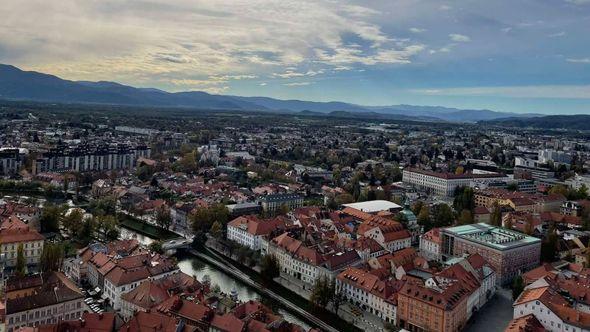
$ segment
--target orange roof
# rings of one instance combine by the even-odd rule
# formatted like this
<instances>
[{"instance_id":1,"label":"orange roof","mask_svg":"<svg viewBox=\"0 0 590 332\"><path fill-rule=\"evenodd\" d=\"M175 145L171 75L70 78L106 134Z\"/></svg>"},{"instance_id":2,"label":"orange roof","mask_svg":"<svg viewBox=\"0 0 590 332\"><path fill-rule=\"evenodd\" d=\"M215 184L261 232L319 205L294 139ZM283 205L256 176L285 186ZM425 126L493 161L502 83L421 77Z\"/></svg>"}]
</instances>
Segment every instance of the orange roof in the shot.
<instances>
[{"instance_id":1,"label":"orange roof","mask_svg":"<svg viewBox=\"0 0 590 332\"><path fill-rule=\"evenodd\" d=\"M506 328L505 332L543 332L546 330L543 326L533 314L528 315L514 319L510 322L508 327Z\"/></svg>"}]
</instances>

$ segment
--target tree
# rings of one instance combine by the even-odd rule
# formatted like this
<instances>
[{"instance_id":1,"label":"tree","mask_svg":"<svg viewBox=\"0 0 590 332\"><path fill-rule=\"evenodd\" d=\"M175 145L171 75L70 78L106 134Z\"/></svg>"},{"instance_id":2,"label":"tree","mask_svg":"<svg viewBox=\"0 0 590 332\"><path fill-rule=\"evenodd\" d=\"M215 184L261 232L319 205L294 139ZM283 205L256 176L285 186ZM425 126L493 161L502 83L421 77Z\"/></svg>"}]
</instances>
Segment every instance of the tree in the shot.
<instances>
[{"instance_id":1,"label":"tree","mask_svg":"<svg viewBox=\"0 0 590 332\"><path fill-rule=\"evenodd\" d=\"M554 262L558 248L558 242L559 238L555 229L554 224L551 224L547 234L541 245L541 260L545 262Z\"/></svg>"},{"instance_id":2,"label":"tree","mask_svg":"<svg viewBox=\"0 0 590 332\"><path fill-rule=\"evenodd\" d=\"M116 199L113 197L106 197L99 199L95 200L91 200L89 204L89 210L93 212L94 215L116 215Z\"/></svg>"},{"instance_id":3,"label":"tree","mask_svg":"<svg viewBox=\"0 0 590 332\"><path fill-rule=\"evenodd\" d=\"M428 206L426 205L422 205L417 216L417 223L422 226L424 227L425 231L427 231L431 229L432 228L432 224L430 216L430 210Z\"/></svg>"},{"instance_id":4,"label":"tree","mask_svg":"<svg viewBox=\"0 0 590 332\"><path fill-rule=\"evenodd\" d=\"M17 249L17 255L15 271L16 271L16 275L20 277L24 277L26 274L26 260L24 254L24 248L22 243L19 243Z\"/></svg>"},{"instance_id":5,"label":"tree","mask_svg":"<svg viewBox=\"0 0 590 332\"><path fill-rule=\"evenodd\" d=\"M162 254L163 252L162 243L163 242L158 240L156 241L152 241L154 242L150 243L148 247L150 251L156 252Z\"/></svg>"},{"instance_id":6,"label":"tree","mask_svg":"<svg viewBox=\"0 0 590 332\"><path fill-rule=\"evenodd\" d=\"M474 210L475 206L474 196L474 192L472 188L468 187L460 187L455 190L455 195L453 203L453 206L456 211L461 211L465 209L472 211Z\"/></svg>"},{"instance_id":7,"label":"tree","mask_svg":"<svg viewBox=\"0 0 590 332\"><path fill-rule=\"evenodd\" d=\"M63 209L62 207L56 205L48 204L43 207L41 215L39 221L42 232L59 232L59 223Z\"/></svg>"},{"instance_id":8,"label":"tree","mask_svg":"<svg viewBox=\"0 0 590 332\"><path fill-rule=\"evenodd\" d=\"M46 242L43 247L43 250L40 259L40 265L43 272L55 271L59 271L62 265L63 259L65 255L65 249L62 243L56 243Z\"/></svg>"},{"instance_id":9,"label":"tree","mask_svg":"<svg viewBox=\"0 0 590 332\"><path fill-rule=\"evenodd\" d=\"M212 225L209 231L210 234L216 238L219 239L223 236L223 227L222 225L219 221L215 221Z\"/></svg>"},{"instance_id":10,"label":"tree","mask_svg":"<svg viewBox=\"0 0 590 332\"><path fill-rule=\"evenodd\" d=\"M279 207L278 212L278 214L283 215L287 214L290 210L289 206L287 204L283 204Z\"/></svg>"},{"instance_id":11,"label":"tree","mask_svg":"<svg viewBox=\"0 0 590 332\"><path fill-rule=\"evenodd\" d=\"M119 235L120 235L118 225L118 221L115 216L109 215L100 215L95 218L94 225L100 237L105 241L109 241L118 239Z\"/></svg>"},{"instance_id":12,"label":"tree","mask_svg":"<svg viewBox=\"0 0 590 332\"><path fill-rule=\"evenodd\" d=\"M500 206L496 203L494 203L493 209L492 213L490 217L490 224L498 227L502 225L502 215Z\"/></svg>"},{"instance_id":13,"label":"tree","mask_svg":"<svg viewBox=\"0 0 590 332\"><path fill-rule=\"evenodd\" d=\"M66 215L62 219L62 224L70 236L75 236L79 231L82 226L82 223L84 216L83 210L76 208L74 208Z\"/></svg>"},{"instance_id":14,"label":"tree","mask_svg":"<svg viewBox=\"0 0 590 332\"><path fill-rule=\"evenodd\" d=\"M159 226L167 230L168 230L171 224L172 220L170 213L170 210L164 205L161 207L156 209L156 221Z\"/></svg>"},{"instance_id":15,"label":"tree","mask_svg":"<svg viewBox=\"0 0 590 332\"><path fill-rule=\"evenodd\" d=\"M311 294L310 298L310 302L316 307L325 308L333 297L334 291L331 286L331 284L327 277L323 276L317 278L314 284Z\"/></svg>"},{"instance_id":16,"label":"tree","mask_svg":"<svg viewBox=\"0 0 590 332\"><path fill-rule=\"evenodd\" d=\"M461 225L465 225L472 224L473 222L473 216L470 210L465 209L463 210L462 210L460 215L458 219L458 224Z\"/></svg>"},{"instance_id":17,"label":"tree","mask_svg":"<svg viewBox=\"0 0 590 332\"><path fill-rule=\"evenodd\" d=\"M514 301L518 298L524 289L525 287L523 279L520 275L513 279L512 288L512 296Z\"/></svg>"},{"instance_id":18,"label":"tree","mask_svg":"<svg viewBox=\"0 0 590 332\"><path fill-rule=\"evenodd\" d=\"M280 275L280 264L277 258L273 254L268 254L263 257L261 261L261 272L262 278L269 282Z\"/></svg>"},{"instance_id":19,"label":"tree","mask_svg":"<svg viewBox=\"0 0 590 332\"><path fill-rule=\"evenodd\" d=\"M437 205L435 210L434 217L434 226L437 227L443 227L452 225L454 221L454 214L451 208L446 204L442 203L438 205Z\"/></svg>"}]
</instances>

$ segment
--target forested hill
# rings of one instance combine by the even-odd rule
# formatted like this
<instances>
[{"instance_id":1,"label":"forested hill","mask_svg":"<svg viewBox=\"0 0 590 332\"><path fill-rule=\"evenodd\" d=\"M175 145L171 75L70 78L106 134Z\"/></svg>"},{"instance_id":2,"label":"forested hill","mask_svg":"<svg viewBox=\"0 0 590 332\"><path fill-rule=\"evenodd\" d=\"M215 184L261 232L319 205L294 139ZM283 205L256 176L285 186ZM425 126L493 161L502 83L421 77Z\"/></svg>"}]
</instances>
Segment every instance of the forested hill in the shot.
<instances>
[{"instance_id":1,"label":"forested hill","mask_svg":"<svg viewBox=\"0 0 590 332\"><path fill-rule=\"evenodd\" d=\"M531 127L543 129L559 129L566 128L572 130L590 130L590 115L583 115L557 115L529 118L509 118L486 121L482 121L479 123L490 125L495 125L513 127Z\"/></svg>"}]
</instances>

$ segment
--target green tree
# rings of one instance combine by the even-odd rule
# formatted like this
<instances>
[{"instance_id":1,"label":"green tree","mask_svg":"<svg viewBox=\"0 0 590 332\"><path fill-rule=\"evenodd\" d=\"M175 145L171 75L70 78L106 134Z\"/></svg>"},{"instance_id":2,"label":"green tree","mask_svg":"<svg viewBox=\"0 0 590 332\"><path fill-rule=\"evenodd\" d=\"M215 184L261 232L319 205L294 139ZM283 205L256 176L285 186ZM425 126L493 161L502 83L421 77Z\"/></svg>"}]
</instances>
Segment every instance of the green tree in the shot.
<instances>
[{"instance_id":1,"label":"green tree","mask_svg":"<svg viewBox=\"0 0 590 332\"><path fill-rule=\"evenodd\" d=\"M43 250L40 259L40 267L43 272L54 271L59 271L62 265L63 260L65 255L65 249L62 243L56 243L46 242L43 247Z\"/></svg>"},{"instance_id":2,"label":"green tree","mask_svg":"<svg viewBox=\"0 0 590 332\"><path fill-rule=\"evenodd\" d=\"M440 203L442 204L437 205L435 210L434 217L434 226L437 227L444 227L452 225L455 219L454 214L450 206L446 205L448 204Z\"/></svg>"},{"instance_id":3,"label":"green tree","mask_svg":"<svg viewBox=\"0 0 590 332\"><path fill-rule=\"evenodd\" d=\"M48 204L43 207L39 221L42 232L59 232L59 224L62 212L63 212L63 208L56 205Z\"/></svg>"},{"instance_id":4,"label":"green tree","mask_svg":"<svg viewBox=\"0 0 590 332\"><path fill-rule=\"evenodd\" d=\"M162 242L163 241L156 240L158 241L154 241L148 246L149 250L162 254L163 253Z\"/></svg>"},{"instance_id":5,"label":"green tree","mask_svg":"<svg viewBox=\"0 0 590 332\"><path fill-rule=\"evenodd\" d=\"M523 291L525 287L523 279L520 275L513 279L512 287L512 296L514 301L518 298Z\"/></svg>"},{"instance_id":6,"label":"green tree","mask_svg":"<svg viewBox=\"0 0 590 332\"><path fill-rule=\"evenodd\" d=\"M110 241L118 239L119 235L120 235L118 225L118 221L116 217L111 215L100 215L95 218L94 225L99 236L105 241Z\"/></svg>"},{"instance_id":7,"label":"green tree","mask_svg":"<svg viewBox=\"0 0 590 332\"><path fill-rule=\"evenodd\" d=\"M417 220L418 224L424 227L425 231L427 231L431 229L432 228L432 224L430 216L430 210L428 206L426 205L422 205L417 216Z\"/></svg>"},{"instance_id":8,"label":"green tree","mask_svg":"<svg viewBox=\"0 0 590 332\"><path fill-rule=\"evenodd\" d=\"M24 248L22 243L19 243L17 249L17 255L15 271L16 271L16 275L20 277L24 277L26 274L26 259L24 253Z\"/></svg>"},{"instance_id":9,"label":"green tree","mask_svg":"<svg viewBox=\"0 0 590 332\"><path fill-rule=\"evenodd\" d=\"M261 264L261 272L262 278L269 282L280 275L280 264L277 258L273 254L269 254L262 257Z\"/></svg>"},{"instance_id":10,"label":"green tree","mask_svg":"<svg viewBox=\"0 0 590 332\"><path fill-rule=\"evenodd\" d=\"M82 210L77 208L74 208L66 215L62 218L62 224L70 236L75 236L79 231L83 224L82 222L84 217L84 214Z\"/></svg>"},{"instance_id":11,"label":"green tree","mask_svg":"<svg viewBox=\"0 0 590 332\"><path fill-rule=\"evenodd\" d=\"M89 203L89 210L95 215L116 215L116 199L113 197L105 197L100 199L92 200Z\"/></svg>"}]
</instances>

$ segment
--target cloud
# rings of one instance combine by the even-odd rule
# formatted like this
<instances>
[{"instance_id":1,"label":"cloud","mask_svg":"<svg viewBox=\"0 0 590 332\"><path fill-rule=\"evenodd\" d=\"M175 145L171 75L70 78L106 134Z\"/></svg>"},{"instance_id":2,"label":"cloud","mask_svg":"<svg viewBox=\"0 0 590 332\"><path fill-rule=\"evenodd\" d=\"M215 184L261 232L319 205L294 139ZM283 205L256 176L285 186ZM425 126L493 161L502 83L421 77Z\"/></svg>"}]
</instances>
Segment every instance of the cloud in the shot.
<instances>
[{"instance_id":1,"label":"cloud","mask_svg":"<svg viewBox=\"0 0 590 332\"><path fill-rule=\"evenodd\" d=\"M551 38L560 37L562 37L566 35L566 32L564 31L559 32L546 35Z\"/></svg>"},{"instance_id":2,"label":"cloud","mask_svg":"<svg viewBox=\"0 0 590 332\"><path fill-rule=\"evenodd\" d=\"M586 58L567 58L566 61L572 63L579 63L590 64L590 58L588 57Z\"/></svg>"},{"instance_id":3,"label":"cloud","mask_svg":"<svg viewBox=\"0 0 590 332\"><path fill-rule=\"evenodd\" d=\"M384 31L381 20L382 11L363 5L354 5L326 0L142 0L128 1L108 0L96 1L62 0L58 1L5 0L0 7L0 47L12 51L0 53L0 62L12 63L28 69L48 72L73 80L116 80L126 83L170 82L170 78L191 79L197 76L247 75L261 76L265 74L278 73L290 66L307 68L309 64L318 64L315 72L356 64L369 65L410 63L423 46L409 41L401 42ZM363 47L350 45L347 36L355 36ZM305 76L313 76L311 72L305 72Z\"/></svg>"},{"instance_id":4,"label":"cloud","mask_svg":"<svg viewBox=\"0 0 590 332\"><path fill-rule=\"evenodd\" d=\"M448 5L442 5L438 8L443 11L448 11L452 9L452 7Z\"/></svg>"},{"instance_id":5,"label":"cloud","mask_svg":"<svg viewBox=\"0 0 590 332\"><path fill-rule=\"evenodd\" d=\"M543 85L541 86L505 86L483 87L469 87L447 88L423 89L414 89L408 91L418 95L440 96L484 96L522 98L556 98L579 99L590 99L590 85Z\"/></svg>"},{"instance_id":6,"label":"cloud","mask_svg":"<svg viewBox=\"0 0 590 332\"><path fill-rule=\"evenodd\" d=\"M263 83L259 83L259 86L265 86L268 84L265 82L261 82Z\"/></svg>"},{"instance_id":7,"label":"cloud","mask_svg":"<svg viewBox=\"0 0 590 332\"><path fill-rule=\"evenodd\" d=\"M290 83L285 83L282 85L290 87L307 86L313 84L312 82L294 82Z\"/></svg>"},{"instance_id":8,"label":"cloud","mask_svg":"<svg viewBox=\"0 0 590 332\"><path fill-rule=\"evenodd\" d=\"M413 27L409 29L410 32L415 33L422 33L428 30L426 29Z\"/></svg>"},{"instance_id":9,"label":"cloud","mask_svg":"<svg viewBox=\"0 0 590 332\"><path fill-rule=\"evenodd\" d=\"M590 0L564 0L568 3L574 4L577 5L581 5L590 4Z\"/></svg>"},{"instance_id":10,"label":"cloud","mask_svg":"<svg viewBox=\"0 0 590 332\"><path fill-rule=\"evenodd\" d=\"M453 41L458 42L470 42L471 40L471 38L465 35L459 34L449 34L449 38Z\"/></svg>"},{"instance_id":11,"label":"cloud","mask_svg":"<svg viewBox=\"0 0 590 332\"><path fill-rule=\"evenodd\" d=\"M270 76L277 78L286 78L284 79L299 77L309 76L311 77L319 75L324 73L324 70L319 70L315 71L313 70L309 70L306 72L297 72L293 70L289 69L282 73L274 73Z\"/></svg>"}]
</instances>

